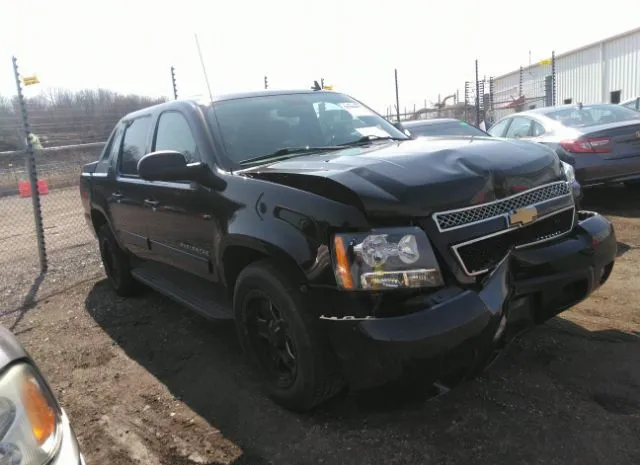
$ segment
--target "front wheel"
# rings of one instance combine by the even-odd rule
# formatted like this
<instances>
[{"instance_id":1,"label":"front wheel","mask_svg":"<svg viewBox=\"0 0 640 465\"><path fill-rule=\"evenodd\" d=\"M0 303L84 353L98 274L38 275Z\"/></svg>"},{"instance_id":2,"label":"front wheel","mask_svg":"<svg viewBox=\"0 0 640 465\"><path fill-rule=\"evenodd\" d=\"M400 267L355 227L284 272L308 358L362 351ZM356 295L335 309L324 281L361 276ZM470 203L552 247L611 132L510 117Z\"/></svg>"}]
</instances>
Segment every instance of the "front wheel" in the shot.
<instances>
[{"instance_id":1,"label":"front wheel","mask_svg":"<svg viewBox=\"0 0 640 465\"><path fill-rule=\"evenodd\" d=\"M268 393L275 402L290 410L304 412L309 410L338 393L343 385L335 355L326 336L319 327L317 316L313 314L305 296L277 264L269 260L252 263L240 273L234 292L234 309L238 336L244 350L263 375Z\"/></svg>"},{"instance_id":2,"label":"front wheel","mask_svg":"<svg viewBox=\"0 0 640 465\"><path fill-rule=\"evenodd\" d=\"M118 295L123 296L131 296L135 294L140 290L141 286L132 276L129 258L125 252L119 246L108 224L101 226L98 232L99 247L103 265L109 281Z\"/></svg>"}]
</instances>

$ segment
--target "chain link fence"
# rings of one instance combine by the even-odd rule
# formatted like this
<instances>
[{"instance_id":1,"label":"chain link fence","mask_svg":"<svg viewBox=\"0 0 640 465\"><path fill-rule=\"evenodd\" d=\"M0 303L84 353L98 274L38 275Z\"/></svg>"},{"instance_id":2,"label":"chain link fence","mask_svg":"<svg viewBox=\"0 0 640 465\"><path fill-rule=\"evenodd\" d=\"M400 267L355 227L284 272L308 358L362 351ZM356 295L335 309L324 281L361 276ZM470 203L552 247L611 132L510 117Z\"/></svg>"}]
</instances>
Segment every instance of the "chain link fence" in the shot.
<instances>
[{"instance_id":1,"label":"chain link fence","mask_svg":"<svg viewBox=\"0 0 640 465\"><path fill-rule=\"evenodd\" d=\"M399 115L401 121L437 118L453 118L461 120L478 127L482 125L487 129L498 120L513 113L570 102L557 102L556 65L555 51L549 58L527 67L520 67L519 71L498 77L479 77L479 61L475 60L475 80L465 81L461 92L457 88L453 94L445 96L443 100L427 106L425 99L424 107L417 109L414 104L413 111L404 106ZM395 122L398 118L397 109L392 105L386 108L386 119Z\"/></svg>"},{"instance_id":2,"label":"chain link fence","mask_svg":"<svg viewBox=\"0 0 640 465\"><path fill-rule=\"evenodd\" d=\"M95 277L101 273L97 243L85 220L79 190L81 167L85 164L97 160L111 131L119 119L129 112L164 101L132 95L123 95L100 89L73 92L66 90L48 90L30 98L22 98L22 80L17 75L18 95L9 98L0 96L0 312L5 313L31 306L38 297L63 290L81 280Z\"/></svg>"}]
</instances>

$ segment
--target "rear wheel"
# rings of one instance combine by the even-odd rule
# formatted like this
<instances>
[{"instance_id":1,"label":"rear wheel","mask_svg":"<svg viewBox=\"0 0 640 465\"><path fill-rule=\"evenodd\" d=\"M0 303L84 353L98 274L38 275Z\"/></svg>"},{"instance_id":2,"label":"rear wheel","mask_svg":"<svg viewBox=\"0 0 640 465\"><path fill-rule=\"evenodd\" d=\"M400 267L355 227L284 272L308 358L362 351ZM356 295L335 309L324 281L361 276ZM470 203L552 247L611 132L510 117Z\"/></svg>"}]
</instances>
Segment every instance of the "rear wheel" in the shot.
<instances>
[{"instance_id":1,"label":"rear wheel","mask_svg":"<svg viewBox=\"0 0 640 465\"><path fill-rule=\"evenodd\" d=\"M130 272L131 268L128 256L118 245L108 224L104 224L98 231L98 236L100 252L104 268L109 281L118 295L125 296L130 296L139 292L141 285L132 276Z\"/></svg>"},{"instance_id":2,"label":"rear wheel","mask_svg":"<svg viewBox=\"0 0 640 465\"><path fill-rule=\"evenodd\" d=\"M250 265L241 272L234 291L234 307L238 336L244 350L263 375L268 393L275 402L290 410L302 412L309 410L336 394L343 386L335 356L324 333L320 330L317 317L312 314L305 295L294 285L292 280L273 261L265 260Z\"/></svg>"}]
</instances>

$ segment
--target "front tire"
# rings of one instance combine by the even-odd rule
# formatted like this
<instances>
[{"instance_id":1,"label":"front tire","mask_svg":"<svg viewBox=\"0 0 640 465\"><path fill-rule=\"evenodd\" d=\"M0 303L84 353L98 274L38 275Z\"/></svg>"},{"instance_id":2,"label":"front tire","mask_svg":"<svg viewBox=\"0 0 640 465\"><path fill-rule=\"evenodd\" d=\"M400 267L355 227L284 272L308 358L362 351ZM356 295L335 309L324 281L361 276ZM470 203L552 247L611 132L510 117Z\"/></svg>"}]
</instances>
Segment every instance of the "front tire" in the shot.
<instances>
[{"instance_id":1,"label":"front tire","mask_svg":"<svg viewBox=\"0 0 640 465\"><path fill-rule=\"evenodd\" d=\"M135 295L140 291L141 285L131 275L131 268L128 256L119 246L113 234L109 225L107 224L101 226L98 232L99 247L103 265L109 281L118 295L125 297Z\"/></svg>"},{"instance_id":2,"label":"front tire","mask_svg":"<svg viewBox=\"0 0 640 465\"><path fill-rule=\"evenodd\" d=\"M317 316L313 314L305 294L300 291L292 279L270 260L264 260L250 265L240 273L234 291L234 307L237 331L243 349L264 376L267 392L276 403L292 411L306 412L338 393L344 385L339 374L337 360L326 336L321 330Z\"/></svg>"}]
</instances>

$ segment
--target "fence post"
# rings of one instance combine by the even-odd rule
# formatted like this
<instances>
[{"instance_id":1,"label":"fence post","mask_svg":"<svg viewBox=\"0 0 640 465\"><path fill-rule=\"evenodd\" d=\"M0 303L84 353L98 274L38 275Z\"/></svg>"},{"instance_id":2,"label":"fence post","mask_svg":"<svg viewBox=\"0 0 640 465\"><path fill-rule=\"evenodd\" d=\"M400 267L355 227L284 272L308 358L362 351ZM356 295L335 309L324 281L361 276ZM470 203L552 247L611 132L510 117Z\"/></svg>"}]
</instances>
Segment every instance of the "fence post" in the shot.
<instances>
[{"instance_id":1,"label":"fence post","mask_svg":"<svg viewBox=\"0 0 640 465\"><path fill-rule=\"evenodd\" d=\"M31 194L35 224L35 229L39 254L41 273L46 272L48 267L42 218L40 199L38 188L34 149L32 144L31 135L25 98L23 93L21 80L17 62L17 58L13 55L12 59L14 74L17 90L18 98L22 116L26 148L27 167L29 176Z\"/></svg>"},{"instance_id":2,"label":"fence post","mask_svg":"<svg viewBox=\"0 0 640 465\"><path fill-rule=\"evenodd\" d=\"M465 81L464 100L464 118L467 123L469 122L468 107L469 102L470 98L470 83L469 81Z\"/></svg>"},{"instance_id":3,"label":"fence post","mask_svg":"<svg viewBox=\"0 0 640 465\"><path fill-rule=\"evenodd\" d=\"M557 105L556 98L556 64L555 51L552 51L551 62L552 87L551 92L552 90L552 106L556 106Z\"/></svg>"},{"instance_id":4,"label":"fence post","mask_svg":"<svg viewBox=\"0 0 640 465\"><path fill-rule=\"evenodd\" d=\"M494 98L495 100L494 91L495 90L494 83L494 78L490 76L489 81L489 103L490 119L489 121L492 125L495 121L495 116Z\"/></svg>"},{"instance_id":5,"label":"fence post","mask_svg":"<svg viewBox=\"0 0 640 465\"><path fill-rule=\"evenodd\" d=\"M398 78L398 72L396 68L395 71L395 84L396 104L396 112L397 122L400 122L400 114L399 99Z\"/></svg>"},{"instance_id":6,"label":"fence post","mask_svg":"<svg viewBox=\"0 0 640 465\"><path fill-rule=\"evenodd\" d=\"M174 95L174 99L177 100L178 98L177 86L175 74L175 69L172 65L171 68L171 72L173 91Z\"/></svg>"},{"instance_id":7,"label":"fence post","mask_svg":"<svg viewBox=\"0 0 640 465\"><path fill-rule=\"evenodd\" d=\"M524 70L522 66L520 66L519 73L519 88L518 97L522 97L523 95L523 78Z\"/></svg>"},{"instance_id":8,"label":"fence post","mask_svg":"<svg viewBox=\"0 0 640 465\"><path fill-rule=\"evenodd\" d=\"M475 80L476 90L475 95L476 117L476 122L475 126L479 128L480 120L480 96L479 98L480 91L479 74L478 61L476 58L475 63Z\"/></svg>"}]
</instances>

